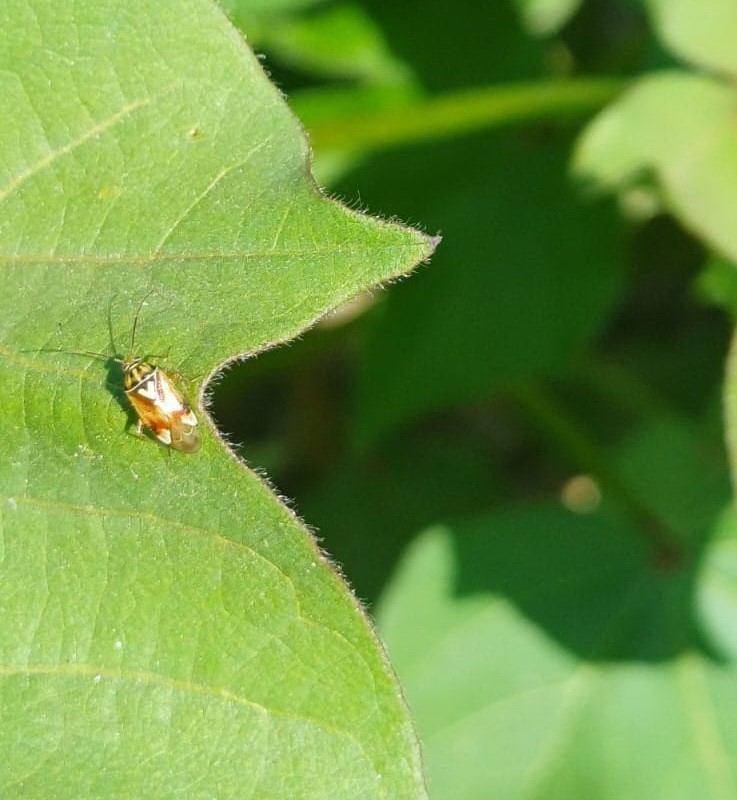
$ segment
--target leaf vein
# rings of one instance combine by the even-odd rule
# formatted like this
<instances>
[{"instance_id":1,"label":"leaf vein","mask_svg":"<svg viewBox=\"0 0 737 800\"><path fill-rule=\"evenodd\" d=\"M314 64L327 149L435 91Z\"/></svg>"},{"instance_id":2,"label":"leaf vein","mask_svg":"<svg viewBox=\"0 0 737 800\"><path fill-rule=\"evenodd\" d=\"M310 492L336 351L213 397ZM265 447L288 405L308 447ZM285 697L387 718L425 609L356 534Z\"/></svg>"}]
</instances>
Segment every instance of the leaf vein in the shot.
<instances>
[{"instance_id":1,"label":"leaf vein","mask_svg":"<svg viewBox=\"0 0 737 800\"><path fill-rule=\"evenodd\" d=\"M250 161L256 153L266 145L272 137L268 136L257 145L249 151L247 155L233 164L222 168L218 172L210 182L194 199L172 223L154 249L154 254L158 254L161 250L166 242L199 204L204 201L220 182L224 178Z\"/></svg>"},{"instance_id":2,"label":"leaf vein","mask_svg":"<svg viewBox=\"0 0 737 800\"><path fill-rule=\"evenodd\" d=\"M113 264L147 265L151 263L170 261L229 260L263 259L268 257L303 258L338 253L401 252L417 250L417 243L384 245L371 245L370 249L363 245L352 245L348 243L336 243L319 247L270 249L247 251L230 250L191 252L155 252L139 255L129 255L117 253L94 255L78 254L12 254L0 255L0 265L32 264L63 265L70 263L108 265Z\"/></svg>"},{"instance_id":3,"label":"leaf vein","mask_svg":"<svg viewBox=\"0 0 737 800\"><path fill-rule=\"evenodd\" d=\"M58 148L50 150L47 154L29 166L10 180L6 185L0 188L0 205L4 202L25 183L37 174L50 166L53 162L70 153L96 136L111 128L121 120L140 108L149 105L153 102L153 97L135 99L117 111L85 131L81 135Z\"/></svg>"},{"instance_id":4,"label":"leaf vein","mask_svg":"<svg viewBox=\"0 0 737 800\"><path fill-rule=\"evenodd\" d=\"M23 504L34 508L57 510L89 515L100 518L109 517L126 518L165 525L182 531L186 531L213 541L224 547L247 553L276 571L282 576L290 587L293 602L297 610L296 615L303 618L299 597L292 577L253 547L244 543L224 536L220 533L187 523L165 518L148 511L139 512L128 509L117 509L91 505L85 505L56 501L47 501L25 495L12 497L18 505ZM0 502L7 502L8 497L0 494Z\"/></svg>"},{"instance_id":5,"label":"leaf vein","mask_svg":"<svg viewBox=\"0 0 737 800\"><path fill-rule=\"evenodd\" d=\"M331 734L346 738L354 744L374 770L376 769L364 746L358 738L348 730L331 725L294 712L270 708L261 703L225 687L211 686L191 680L187 680L144 670L130 672L125 670L80 663L69 663L65 664L46 664L0 665L0 676L9 677L19 675L83 677L98 680L105 678L123 683L144 684L166 687L185 694L189 693L216 699L248 708L260 714L266 722L271 717L310 726Z\"/></svg>"}]
</instances>

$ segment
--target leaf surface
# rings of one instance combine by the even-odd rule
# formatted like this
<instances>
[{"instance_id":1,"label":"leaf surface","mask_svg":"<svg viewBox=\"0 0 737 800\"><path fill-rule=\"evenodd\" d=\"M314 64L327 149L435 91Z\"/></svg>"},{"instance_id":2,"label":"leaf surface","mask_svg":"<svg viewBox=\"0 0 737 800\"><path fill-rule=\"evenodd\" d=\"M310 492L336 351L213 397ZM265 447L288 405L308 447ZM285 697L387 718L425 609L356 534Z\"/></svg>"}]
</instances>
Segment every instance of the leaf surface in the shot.
<instances>
[{"instance_id":1,"label":"leaf surface","mask_svg":"<svg viewBox=\"0 0 737 800\"><path fill-rule=\"evenodd\" d=\"M489 520L486 525L462 530L432 529L412 547L380 614L380 624L414 710L423 743L432 797L465 800L489 793L503 800L581 796L649 798L656 785L670 798L727 798L734 790L736 732L729 710L734 703L734 640L729 621L734 619L735 534L713 546L702 572L696 611L687 604L692 575L670 576L649 570L637 550L627 545L627 532L547 507ZM695 615L707 617L712 640L725 648L716 655L693 644L680 650L671 649ZM525 569L544 560L551 574L525 589ZM608 658L610 646L625 648L625 658ZM463 588L471 573L476 576L473 589ZM517 539L515 548L501 541L505 538Z\"/></svg>"},{"instance_id":2,"label":"leaf surface","mask_svg":"<svg viewBox=\"0 0 737 800\"><path fill-rule=\"evenodd\" d=\"M556 32L577 10L581 4L582 0L514 0L527 26L532 33L539 35L548 35Z\"/></svg>"},{"instance_id":3,"label":"leaf surface","mask_svg":"<svg viewBox=\"0 0 737 800\"><path fill-rule=\"evenodd\" d=\"M734 126L735 93L732 87L707 77L673 70L640 80L628 93L597 116L585 131L579 142L575 163L578 173L608 190L624 190L634 187L655 185L668 209L688 228L725 256L737 261L737 210L731 199L733 188L737 182L737 132Z\"/></svg>"},{"instance_id":4,"label":"leaf surface","mask_svg":"<svg viewBox=\"0 0 737 800\"><path fill-rule=\"evenodd\" d=\"M432 241L412 230L352 213L318 193L309 176L307 146L298 125L234 27L206 0L79 4L11 0L0 8L0 264L0 412L5 434L0 445L0 701L0 795L67 798L101 797L424 798L416 740L393 674L364 615L295 515L276 498L263 479L228 455L204 412L203 377L235 353L252 353L296 335L332 307L375 284L403 274L432 251ZM130 356L131 330L138 310L136 354L152 354L195 403L204 439L202 452L187 457L126 433L132 420L118 364L62 351L82 350Z\"/></svg>"},{"instance_id":5,"label":"leaf surface","mask_svg":"<svg viewBox=\"0 0 737 800\"><path fill-rule=\"evenodd\" d=\"M734 42L737 35L737 7L732 0L702 0L697 4L684 0L647 0L647 5L656 28L664 43L683 58L705 68L734 75L737 71L737 54L734 47Z\"/></svg>"}]
</instances>

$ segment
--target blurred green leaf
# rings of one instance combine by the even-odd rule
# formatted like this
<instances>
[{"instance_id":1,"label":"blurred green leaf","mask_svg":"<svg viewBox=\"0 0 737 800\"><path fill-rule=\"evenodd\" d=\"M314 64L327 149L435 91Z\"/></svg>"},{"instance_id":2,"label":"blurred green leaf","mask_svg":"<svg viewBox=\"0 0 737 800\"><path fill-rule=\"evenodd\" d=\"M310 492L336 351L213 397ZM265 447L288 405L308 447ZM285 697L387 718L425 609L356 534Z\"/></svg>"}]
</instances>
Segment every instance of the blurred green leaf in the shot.
<instances>
[{"instance_id":1,"label":"blurred green leaf","mask_svg":"<svg viewBox=\"0 0 737 800\"><path fill-rule=\"evenodd\" d=\"M619 446L614 460L623 477L651 510L682 541L697 546L728 499L729 487L721 441L716 442L705 430L686 424L681 420L661 417L633 431Z\"/></svg>"},{"instance_id":2,"label":"blurred green leaf","mask_svg":"<svg viewBox=\"0 0 737 800\"><path fill-rule=\"evenodd\" d=\"M732 199L737 179L737 132L733 123L735 99L733 87L702 76L673 71L643 79L624 96L596 117L582 135L575 159L576 172L609 190L625 189L643 181L656 181L662 192L666 206L689 229L719 251L733 260L737 260L737 207Z\"/></svg>"},{"instance_id":3,"label":"blurred green leaf","mask_svg":"<svg viewBox=\"0 0 737 800\"><path fill-rule=\"evenodd\" d=\"M606 482L601 487L605 499L599 512L577 515L552 504L535 504L489 514L475 521L436 527L424 533L411 547L379 605L379 624L416 716L434 798L476 798L484 793L503 799L592 797L649 799L655 785L669 798L720 795L714 788L733 771L737 730L729 722L736 700L733 660L737 647L733 630L737 543L737 520L733 511L722 515L729 496L721 454L707 456L702 430L689 422L645 425L617 450L615 459L624 479L644 497L677 546L667 559L652 547L651 531L612 511ZM663 779L663 763L678 764L678 779ZM717 771L704 770L704 762L720 765Z\"/></svg>"},{"instance_id":4,"label":"blurred green leaf","mask_svg":"<svg viewBox=\"0 0 737 800\"><path fill-rule=\"evenodd\" d=\"M511 142L500 136L467 140L461 153L454 144L374 160L356 177L364 201L376 209L389 201L388 186L403 186L403 194L395 190L391 198L397 213L442 228L444 240L431 269L423 271L411 282L394 288L376 325L363 358L359 404L359 438L368 442L400 422L453 404L467 403L524 378L563 370L601 327L619 293L621 284L619 227L610 209L581 202L566 173L566 149L559 140Z\"/></svg>"},{"instance_id":5,"label":"blurred green leaf","mask_svg":"<svg viewBox=\"0 0 737 800\"><path fill-rule=\"evenodd\" d=\"M310 10L314 7L325 3L325 0L216 0L219 6L223 9L230 19L246 36L252 47L261 47L265 36L275 25L298 16L302 13Z\"/></svg>"},{"instance_id":6,"label":"blurred green leaf","mask_svg":"<svg viewBox=\"0 0 737 800\"><path fill-rule=\"evenodd\" d=\"M737 4L732 0L701 0L697 3L686 0L647 0L647 6L657 31L663 42L682 58L704 68L733 74L737 73L737 54L734 44L737 37Z\"/></svg>"},{"instance_id":7,"label":"blurred green leaf","mask_svg":"<svg viewBox=\"0 0 737 800\"><path fill-rule=\"evenodd\" d=\"M100 798L107 797L419 798L425 796L416 741L393 674L357 602L324 559L306 530L257 475L232 459L208 422L200 378L237 353L251 353L291 338L332 307L378 282L403 274L431 251L431 241L414 231L353 213L317 193L307 171L307 147L297 123L238 34L208 0L107 2L71 5L42 0L10 0L0 9L0 277L0 413L5 427L0 452L0 696L2 700L0 794L4 797ZM176 372L196 403L204 439L202 452L188 457L124 433L130 415L118 365L64 352L126 348L136 311L143 299L136 345L142 353L163 353L162 368Z\"/></svg>"},{"instance_id":8,"label":"blurred green leaf","mask_svg":"<svg viewBox=\"0 0 737 800\"><path fill-rule=\"evenodd\" d=\"M529 30L533 33L539 35L548 35L553 33L563 26L568 19L577 11L583 0L514 0Z\"/></svg>"},{"instance_id":9,"label":"blurred green leaf","mask_svg":"<svg viewBox=\"0 0 737 800\"><path fill-rule=\"evenodd\" d=\"M300 16L287 16L274 20L262 30L261 45L290 65L315 74L382 84L399 85L411 82L411 72L390 53L381 32L364 9L356 3L344 3L339 5L317 10L312 14Z\"/></svg>"},{"instance_id":10,"label":"blurred green leaf","mask_svg":"<svg viewBox=\"0 0 737 800\"><path fill-rule=\"evenodd\" d=\"M548 505L499 514L473 525L431 529L412 546L379 610L380 626L415 713L434 799L462 800L479 797L564 799L579 797L651 799L654 791L672 800L733 794L737 730L732 722L735 701L735 638L729 622L735 615L735 530L712 546L702 567L693 561L678 570L649 562L624 525L597 515L583 518Z\"/></svg>"},{"instance_id":11,"label":"blurred green leaf","mask_svg":"<svg viewBox=\"0 0 737 800\"><path fill-rule=\"evenodd\" d=\"M537 78L545 71L546 48L526 33L510 1L480 3L475 0L457 0L451 12L431 10L425 0L403 0L400 14L395 0L370 0L370 13L382 31L392 53L404 63L409 65L427 91L433 92L484 85L505 80L523 80Z\"/></svg>"},{"instance_id":12,"label":"blurred green leaf","mask_svg":"<svg viewBox=\"0 0 737 800\"><path fill-rule=\"evenodd\" d=\"M737 490L737 338L733 335L730 352L728 356L724 395L726 433L726 440L733 485L733 491Z\"/></svg>"},{"instance_id":13,"label":"blurred green leaf","mask_svg":"<svg viewBox=\"0 0 737 800\"><path fill-rule=\"evenodd\" d=\"M706 301L714 304L725 309L733 320L737 320L737 270L734 263L717 256L711 256L707 261L702 271L696 279L695 287L698 295Z\"/></svg>"}]
</instances>

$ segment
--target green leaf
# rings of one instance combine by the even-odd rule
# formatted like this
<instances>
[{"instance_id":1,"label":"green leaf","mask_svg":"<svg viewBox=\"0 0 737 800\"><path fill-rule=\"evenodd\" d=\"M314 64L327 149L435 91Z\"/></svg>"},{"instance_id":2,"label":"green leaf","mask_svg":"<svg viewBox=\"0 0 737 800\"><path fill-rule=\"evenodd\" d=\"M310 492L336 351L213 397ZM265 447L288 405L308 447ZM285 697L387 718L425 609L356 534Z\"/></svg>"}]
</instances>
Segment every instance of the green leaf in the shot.
<instances>
[{"instance_id":1,"label":"green leaf","mask_svg":"<svg viewBox=\"0 0 737 800\"><path fill-rule=\"evenodd\" d=\"M580 7L582 0L515 0L516 3L528 29L535 35L548 35L553 33L563 26L566 22Z\"/></svg>"},{"instance_id":2,"label":"green leaf","mask_svg":"<svg viewBox=\"0 0 737 800\"><path fill-rule=\"evenodd\" d=\"M624 96L594 119L582 136L575 159L577 172L608 190L623 190L654 179L662 194L666 206L685 226L732 260L737 260L737 209L733 201L733 188L737 183L737 132L734 125L735 92L731 86L719 83L706 77L674 71L643 79Z\"/></svg>"},{"instance_id":3,"label":"green leaf","mask_svg":"<svg viewBox=\"0 0 737 800\"><path fill-rule=\"evenodd\" d=\"M733 334L729 357L727 363L727 371L724 390L725 419L726 427L726 440L732 479L733 487L737 487L737 340Z\"/></svg>"},{"instance_id":4,"label":"green leaf","mask_svg":"<svg viewBox=\"0 0 737 800\"><path fill-rule=\"evenodd\" d=\"M689 426L680 421L662 416L635 432L619 446L615 460L623 477L645 506L651 509L654 517L660 519L677 538L696 547L727 500L729 493L726 472L723 468L720 430L713 438L710 431ZM713 446L715 437L719 447Z\"/></svg>"},{"instance_id":5,"label":"green leaf","mask_svg":"<svg viewBox=\"0 0 737 800\"><path fill-rule=\"evenodd\" d=\"M375 208L390 202L401 213L443 228L444 242L431 268L393 291L368 343L361 367L359 439L370 442L400 423L441 408L475 401L518 380L566 369L578 349L599 329L620 290L619 229L611 209L582 201L568 179L565 142L509 142L506 138L487 136L468 141L461 156L452 144L374 160L358 177L362 198ZM405 185L405 195L388 196L388 185Z\"/></svg>"},{"instance_id":6,"label":"green leaf","mask_svg":"<svg viewBox=\"0 0 737 800\"><path fill-rule=\"evenodd\" d=\"M679 543L668 560L652 550L650 529L607 511L607 486L601 511L579 516L551 503L497 511L475 521L435 527L423 533L409 549L378 609L379 625L415 713L434 800L468 800L486 795L501 800L585 798L649 800L656 785L667 798L730 797L735 791L737 730L732 711L737 698L737 641L734 636L737 518L732 510L722 515L728 496L721 459L694 458L704 445L699 431L676 423L645 428L617 453L625 475L649 501L665 529L675 522ZM669 508L663 500L668 489L676 504ZM686 496L677 496L691 476Z\"/></svg>"},{"instance_id":7,"label":"green leaf","mask_svg":"<svg viewBox=\"0 0 737 800\"><path fill-rule=\"evenodd\" d=\"M632 539L618 526L547 507L495 516L483 524L456 529L434 528L413 545L380 609L380 625L416 716L435 800L465 800L489 795L500 799L587 797L648 800L657 785L668 798L729 797L734 793L736 732L731 720L735 697L734 586L737 523L731 521L733 535L713 545L700 573L698 597L692 597L693 569L671 572L647 561ZM695 629L700 623L709 631L712 649L701 644Z\"/></svg>"},{"instance_id":8,"label":"green leaf","mask_svg":"<svg viewBox=\"0 0 737 800\"><path fill-rule=\"evenodd\" d=\"M395 0L371 0L370 12L389 43L393 54L404 63L410 65L422 85L431 92L481 86L505 80L537 79L546 67L546 53L540 42L531 38L524 29L511 3L507 1L479 3L475 0L458 0L451 13L430 12L426 0L404 0L399 14Z\"/></svg>"},{"instance_id":9,"label":"green leaf","mask_svg":"<svg viewBox=\"0 0 737 800\"><path fill-rule=\"evenodd\" d=\"M274 57L279 62L314 75L397 86L407 83L411 77L408 69L392 55L381 31L362 7L355 3L346 2L325 8L311 8L320 4L319 0L282 0L273 3L260 0L219 0L231 18L247 35L249 39L267 52L270 63Z\"/></svg>"},{"instance_id":10,"label":"green leaf","mask_svg":"<svg viewBox=\"0 0 737 800\"><path fill-rule=\"evenodd\" d=\"M704 268L696 278L695 285L698 295L707 302L712 303L726 310L733 320L737 319L737 271L734 264L725 259L712 255L707 261Z\"/></svg>"},{"instance_id":11,"label":"green leaf","mask_svg":"<svg viewBox=\"0 0 737 800\"><path fill-rule=\"evenodd\" d=\"M737 4L732 0L702 0L696 4L689 0L647 0L647 5L657 31L663 42L682 58L707 69L737 74L737 55L734 44L737 33Z\"/></svg>"},{"instance_id":12,"label":"green leaf","mask_svg":"<svg viewBox=\"0 0 737 800\"><path fill-rule=\"evenodd\" d=\"M235 353L252 353L293 337L332 307L373 285L404 273L431 252L431 241L412 230L355 214L320 195L308 175L306 145L298 124L236 31L208 0L136 1L62 5L51 0L11 0L0 7L0 363L0 413L5 431L0 446L0 796L96 798L107 797L424 798L417 744L392 671L358 603L322 556L311 536L260 477L232 458L209 423L201 378ZM136 353L152 354L195 403L203 438L202 452L187 456L125 432L131 417L117 364L66 352L82 350L126 355L138 307Z\"/></svg>"},{"instance_id":13,"label":"green leaf","mask_svg":"<svg viewBox=\"0 0 737 800\"><path fill-rule=\"evenodd\" d=\"M392 55L379 29L365 10L355 3L344 4L317 11L308 16L288 17L274 21L264 27L261 44L284 61L298 68L321 75L393 85L403 85L410 81L410 71Z\"/></svg>"}]
</instances>

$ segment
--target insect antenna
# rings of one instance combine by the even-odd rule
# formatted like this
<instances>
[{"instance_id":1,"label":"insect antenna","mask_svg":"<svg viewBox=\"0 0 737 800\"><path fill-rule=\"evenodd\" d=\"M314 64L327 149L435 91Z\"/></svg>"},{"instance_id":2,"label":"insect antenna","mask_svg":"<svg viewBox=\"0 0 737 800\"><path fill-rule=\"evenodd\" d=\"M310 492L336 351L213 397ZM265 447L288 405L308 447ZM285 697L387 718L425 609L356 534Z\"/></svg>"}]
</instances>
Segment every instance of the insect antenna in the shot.
<instances>
[{"instance_id":1,"label":"insect antenna","mask_svg":"<svg viewBox=\"0 0 737 800\"><path fill-rule=\"evenodd\" d=\"M138 321L140 313L146 301L151 295L154 291L154 289L152 289L144 296L140 303L134 319L131 336L131 343L130 352L133 353L135 352L135 339Z\"/></svg>"},{"instance_id":2,"label":"insect antenna","mask_svg":"<svg viewBox=\"0 0 737 800\"><path fill-rule=\"evenodd\" d=\"M82 356L91 357L99 360L108 361L114 361L122 364L122 359L117 357L92 351L63 349L41 348L40 349L28 352L48 352L72 354Z\"/></svg>"},{"instance_id":3,"label":"insect antenna","mask_svg":"<svg viewBox=\"0 0 737 800\"><path fill-rule=\"evenodd\" d=\"M109 338L113 353L116 358L119 351L116 344L113 327L112 314L113 303L116 295L113 295L108 303L107 322Z\"/></svg>"}]
</instances>

